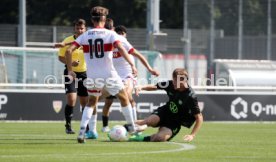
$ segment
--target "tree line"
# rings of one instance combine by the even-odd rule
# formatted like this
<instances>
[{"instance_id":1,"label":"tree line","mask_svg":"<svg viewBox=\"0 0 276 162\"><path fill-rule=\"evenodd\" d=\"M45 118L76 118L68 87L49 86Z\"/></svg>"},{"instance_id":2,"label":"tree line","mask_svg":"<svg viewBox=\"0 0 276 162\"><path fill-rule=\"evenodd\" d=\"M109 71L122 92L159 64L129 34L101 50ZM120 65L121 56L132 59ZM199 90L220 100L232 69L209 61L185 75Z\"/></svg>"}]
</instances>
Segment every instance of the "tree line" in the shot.
<instances>
[{"instance_id":1,"label":"tree line","mask_svg":"<svg viewBox=\"0 0 276 162\"><path fill-rule=\"evenodd\" d=\"M110 12L109 17L113 18L116 24L123 24L128 27L133 28L146 28L147 0L47 0L43 1L37 0L26 0L27 16L27 24L34 25L63 25L67 26L72 25L73 19L82 18L88 21L91 26L89 12L91 7L99 5L109 8ZM243 0L243 13L245 33L248 34L265 34L267 29L267 6L268 0ZM215 0L215 8L214 12L216 29L223 29L226 35L230 35L237 34L238 30L238 12L239 0ZM183 0L160 0L160 17L161 21L160 26L162 28L170 28L175 29L183 28ZM188 0L188 16L189 28L204 29L209 29L210 25L210 16L211 0ZM18 24L19 0L0 0L0 24ZM274 21L276 14L276 4L275 0L272 0L272 18L273 26L276 25ZM273 27L274 32L276 31Z\"/></svg>"}]
</instances>

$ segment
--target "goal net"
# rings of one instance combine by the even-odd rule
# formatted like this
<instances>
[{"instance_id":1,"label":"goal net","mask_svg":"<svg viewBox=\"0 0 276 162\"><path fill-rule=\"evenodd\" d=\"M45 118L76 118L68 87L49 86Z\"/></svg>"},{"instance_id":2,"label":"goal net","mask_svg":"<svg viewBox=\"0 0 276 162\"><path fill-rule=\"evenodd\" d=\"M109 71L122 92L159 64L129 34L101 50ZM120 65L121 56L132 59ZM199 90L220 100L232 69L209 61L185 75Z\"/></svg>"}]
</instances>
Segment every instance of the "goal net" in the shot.
<instances>
[{"instance_id":1,"label":"goal net","mask_svg":"<svg viewBox=\"0 0 276 162\"><path fill-rule=\"evenodd\" d=\"M33 48L11 47L0 47L1 60L0 63L1 70L0 71L0 88L7 87L13 87L18 88L22 87L27 88L42 87L46 88L50 85L45 84L45 80L47 83L51 82L51 87L58 88L63 88L63 78L64 64L60 63L58 59L58 49L48 48ZM154 84L161 80L171 79L172 72L175 68L184 67L184 61L183 54L162 54L156 51L140 51L147 60L152 67L160 72L160 76L157 78L152 76L139 60L135 59L136 66L138 71L138 84L142 85L145 84ZM189 70L190 78L205 78L206 74L206 58L202 57L197 57L190 60L189 66Z\"/></svg>"},{"instance_id":2,"label":"goal net","mask_svg":"<svg viewBox=\"0 0 276 162\"><path fill-rule=\"evenodd\" d=\"M58 50L49 48L32 48L10 47L0 47L1 60L0 64L1 68L0 83L8 83L11 85L20 86L20 84L26 84L26 86L36 84L44 84L44 78L50 75L57 78L55 84L62 84L62 78L64 66L58 60L58 53L57 55Z\"/></svg>"}]
</instances>

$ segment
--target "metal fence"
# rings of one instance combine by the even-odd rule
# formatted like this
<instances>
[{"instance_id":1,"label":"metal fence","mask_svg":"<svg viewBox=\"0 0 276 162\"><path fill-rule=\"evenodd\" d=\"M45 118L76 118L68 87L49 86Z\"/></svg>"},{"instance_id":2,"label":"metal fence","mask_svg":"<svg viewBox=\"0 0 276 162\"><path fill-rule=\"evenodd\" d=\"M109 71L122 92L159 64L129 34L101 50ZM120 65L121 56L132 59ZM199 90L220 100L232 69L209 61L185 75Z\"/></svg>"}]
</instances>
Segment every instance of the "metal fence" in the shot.
<instances>
[{"instance_id":1,"label":"metal fence","mask_svg":"<svg viewBox=\"0 0 276 162\"><path fill-rule=\"evenodd\" d=\"M276 39L275 34L275 16L276 0L190 0L185 0L187 3L187 15L183 18L186 18L187 27L191 32L191 53L196 54L204 54L207 56L211 55L216 59L226 58L251 59L275 59L276 56L274 47L272 46ZM58 26L47 26L27 25L27 42L54 42L60 41L66 36L71 34L74 28L70 27ZM168 46L166 53L183 53L183 30L181 26L178 27L181 29L171 29L161 28L160 31L168 34L167 42ZM18 29L17 25L4 24L0 24L0 32L2 33L2 37L0 37L0 46L16 46ZM146 40L147 36L147 32L146 29L138 28L139 29L130 28L128 32L129 41L134 44L136 48L143 50L147 50ZM29 43L29 47L33 45Z\"/></svg>"},{"instance_id":2,"label":"metal fence","mask_svg":"<svg viewBox=\"0 0 276 162\"><path fill-rule=\"evenodd\" d=\"M71 27L59 26L35 26L29 25L27 28L27 47L50 47L53 42L58 42L63 40L67 36L71 35L73 30ZM216 30L215 33L216 36L214 40L215 47L214 52L214 59L238 59L238 36L231 36L233 35L226 36L222 30ZM243 36L243 59L267 59L267 35L258 35L256 36ZM191 54L204 54L208 59L210 51L210 34L208 30L195 29L191 29ZM163 32L167 33L167 51L163 51L162 53L177 54L183 53L183 43L181 40L184 32L180 29L162 29L162 33ZM0 39L0 46L17 46L17 25L5 24L0 24L0 32L3 33ZM128 40L132 43L135 48L142 50L146 50L147 47L146 42L146 29L137 29L130 28L128 31ZM271 45L271 59L274 60L276 59L276 47ZM276 36L273 35L271 42L273 45L276 40Z\"/></svg>"},{"instance_id":3,"label":"metal fence","mask_svg":"<svg viewBox=\"0 0 276 162\"><path fill-rule=\"evenodd\" d=\"M18 86L24 86L24 84L62 84L63 82L62 78L64 67L64 65L58 61L57 49L45 48L37 48L5 47L0 47L0 68L1 66L0 75L0 83L8 83L15 87ZM170 79L172 71L176 68L184 65L183 55L163 55L156 51L140 51L145 57L148 60L149 64L160 72L160 77L154 79ZM203 54L199 57L195 56L191 58L190 67L190 78L206 78L206 70L207 64L206 59ZM150 74L144 66L136 58L136 66L139 72L138 79L139 83L143 84L152 83L157 80L150 80L153 79ZM15 85L19 83L23 85ZM37 88L37 85L32 86ZM4 86L10 86L9 84Z\"/></svg>"}]
</instances>

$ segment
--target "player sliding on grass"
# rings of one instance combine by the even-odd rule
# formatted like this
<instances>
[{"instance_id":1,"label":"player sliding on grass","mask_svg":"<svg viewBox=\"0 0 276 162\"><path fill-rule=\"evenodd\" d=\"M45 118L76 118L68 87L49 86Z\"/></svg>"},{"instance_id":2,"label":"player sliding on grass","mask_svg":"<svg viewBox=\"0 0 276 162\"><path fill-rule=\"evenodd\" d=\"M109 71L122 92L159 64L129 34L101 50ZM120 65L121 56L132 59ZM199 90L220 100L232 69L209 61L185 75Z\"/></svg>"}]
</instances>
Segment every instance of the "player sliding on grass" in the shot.
<instances>
[{"instance_id":1,"label":"player sliding on grass","mask_svg":"<svg viewBox=\"0 0 276 162\"><path fill-rule=\"evenodd\" d=\"M192 89L188 84L188 74L186 70L182 68L178 68L173 71L172 78L174 79L164 82L160 82L155 85L139 86L135 88L137 96L139 91L144 90L151 91L160 89L165 90L169 98L169 100L165 105L160 107L156 110L148 117L143 120L138 120L135 124L142 125L147 124L148 126L155 127L159 127L158 132L150 136L135 135L129 138L130 141L144 141L161 142L168 141L174 137L181 129L181 125L185 127L190 128L195 121L191 134L183 136L183 140L188 142L192 141L199 130L203 122L203 117L200 111L198 104L197 98L194 93Z\"/></svg>"}]
</instances>

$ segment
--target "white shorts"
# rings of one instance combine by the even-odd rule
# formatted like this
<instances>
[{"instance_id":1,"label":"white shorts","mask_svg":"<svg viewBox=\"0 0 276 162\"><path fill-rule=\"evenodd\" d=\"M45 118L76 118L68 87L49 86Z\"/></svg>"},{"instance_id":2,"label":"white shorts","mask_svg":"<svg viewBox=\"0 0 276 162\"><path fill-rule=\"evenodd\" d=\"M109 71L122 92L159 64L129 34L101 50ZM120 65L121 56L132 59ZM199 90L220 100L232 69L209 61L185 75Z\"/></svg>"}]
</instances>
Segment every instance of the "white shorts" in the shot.
<instances>
[{"instance_id":1,"label":"white shorts","mask_svg":"<svg viewBox=\"0 0 276 162\"><path fill-rule=\"evenodd\" d=\"M112 78L108 78L104 80L96 80L91 82L87 82L87 87L88 95L97 96L101 96L102 94L102 90L105 89L109 94L114 96L119 93L120 90L124 89L124 85L120 78L118 77L114 77Z\"/></svg>"},{"instance_id":2,"label":"white shorts","mask_svg":"<svg viewBox=\"0 0 276 162\"><path fill-rule=\"evenodd\" d=\"M131 81L131 84L136 85L137 80L138 79L132 76L134 75L130 72L125 70L123 71L124 70L121 70L117 71L119 76L122 80L122 81L125 85L126 81Z\"/></svg>"},{"instance_id":3,"label":"white shorts","mask_svg":"<svg viewBox=\"0 0 276 162\"><path fill-rule=\"evenodd\" d=\"M121 78L124 85L126 86L128 83L128 87L129 86L135 87L135 85L137 84L137 80L136 76L135 79L132 75L130 76L129 76L125 78Z\"/></svg>"}]
</instances>

